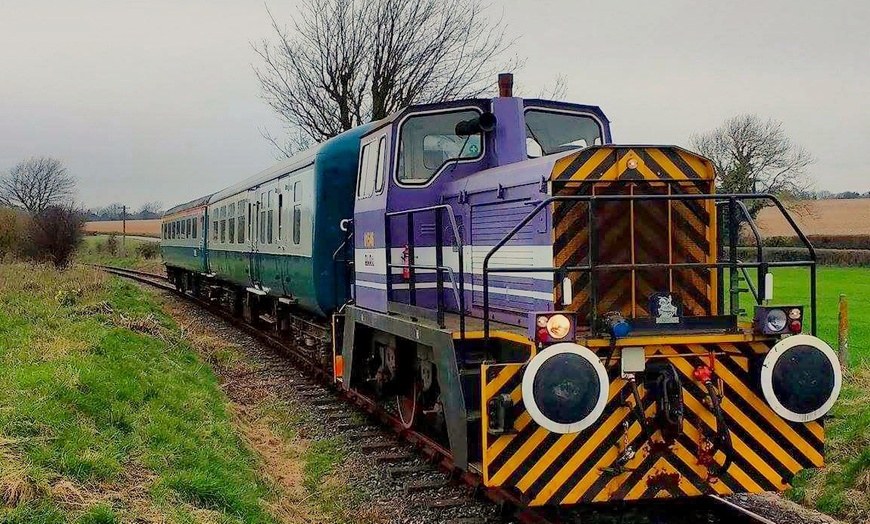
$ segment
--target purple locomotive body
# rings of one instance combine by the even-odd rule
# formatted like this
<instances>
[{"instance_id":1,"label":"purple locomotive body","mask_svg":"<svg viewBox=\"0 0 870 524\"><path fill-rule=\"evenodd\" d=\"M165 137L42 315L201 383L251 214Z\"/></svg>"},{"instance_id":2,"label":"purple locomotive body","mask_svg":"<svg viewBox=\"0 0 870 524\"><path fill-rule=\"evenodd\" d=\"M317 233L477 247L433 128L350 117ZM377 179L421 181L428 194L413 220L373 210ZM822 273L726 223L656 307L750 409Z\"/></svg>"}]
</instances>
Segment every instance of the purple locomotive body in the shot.
<instances>
[{"instance_id":1,"label":"purple locomotive body","mask_svg":"<svg viewBox=\"0 0 870 524\"><path fill-rule=\"evenodd\" d=\"M782 205L771 195L715 195L715 175L711 161L676 146L613 146L608 120L599 107L512 97L509 75L500 77L500 97L410 107L375 124L362 136L352 226L348 222L345 254L353 259L348 303L336 313L333 326L335 380L392 410L404 426L426 433L448 449L457 467L480 475L484 485L511 490L530 506L783 490L796 471L823 465L824 430L820 422L838 396L843 379L834 352L820 339L805 334L802 305L769 306L773 266L791 265L815 268L811 245L807 262L765 262L760 247L755 262L737 259L738 224L759 235L742 201L763 198L777 206L796 229ZM757 286L749 285L756 305L755 323L742 322L741 299L751 267L757 271Z\"/></svg>"},{"instance_id":2,"label":"purple locomotive body","mask_svg":"<svg viewBox=\"0 0 870 524\"><path fill-rule=\"evenodd\" d=\"M474 100L414 107L382 121L362 140L361 171L369 167L366 148L374 149L383 143L383 155L375 153L374 191L368 191L364 175L359 182L354 218L355 305L386 314L391 308L459 313L461 302L469 316L482 317L482 261L490 249L537 204L548 197L548 178L556 161L577 148L611 142L607 119L598 107L507 97L490 100ZM493 319L525 327L528 312L553 309L553 275L544 273L494 275L489 284ZM493 262L506 267L550 267L552 260L552 221L542 214L497 255ZM574 147L558 154L542 155L532 135L537 131L525 124L528 112L575 120ZM464 137L454 134L456 124L488 113L495 119L493 131ZM399 146L404 133L406 141L416 140L422 147L421 154L406 153L411 145ZM422 122L414 134L407 129L418 120L437 119L435 123ZM449 158L459 148L461 158ZM460 245L464 266L460 269ZM438 221L440 239L435 235ZM536 133L549 133L544 127ZM438 248L438 239L446 249Z\"/></svg>"}]
</instances>

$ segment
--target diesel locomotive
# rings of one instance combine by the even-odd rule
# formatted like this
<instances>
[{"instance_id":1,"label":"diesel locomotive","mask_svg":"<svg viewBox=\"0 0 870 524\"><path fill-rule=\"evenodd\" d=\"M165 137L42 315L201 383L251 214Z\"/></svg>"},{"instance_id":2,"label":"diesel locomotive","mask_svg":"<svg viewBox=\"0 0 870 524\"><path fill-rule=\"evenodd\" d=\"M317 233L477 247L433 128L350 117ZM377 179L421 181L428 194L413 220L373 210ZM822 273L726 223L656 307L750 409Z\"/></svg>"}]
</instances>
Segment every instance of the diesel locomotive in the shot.
<instances>
[{"instance_id":1,"label":"diesel locomotive","mask_svg":"<svg viewBox=\"0 0 870 524\"><path fill-rule=\"evenodd\" d=\"M824 418L838 397L843 377L835 353L816 336L815 253L775 195L716 194L714 167L708 159L674 145L613 145L608 117L596 106L512 97L510 74L499 76L499 97L411 106L387 118L350 130L233 186L169 210L163 220L162 252L168 275L181 290L210 298L249 320L293 340L340 384L390 408L406 427L424 432L448 449L457 467L478 474L485 485L512 490L529 506L555 505L784 490L799 470L824 466ZM781 212L806 247L806 260L785 262L765 260L761 236L745 203L760 198ZM775 273L786 265L804 267L809 292L804 303L775 303Z\"/></svg>"}]
</instances>

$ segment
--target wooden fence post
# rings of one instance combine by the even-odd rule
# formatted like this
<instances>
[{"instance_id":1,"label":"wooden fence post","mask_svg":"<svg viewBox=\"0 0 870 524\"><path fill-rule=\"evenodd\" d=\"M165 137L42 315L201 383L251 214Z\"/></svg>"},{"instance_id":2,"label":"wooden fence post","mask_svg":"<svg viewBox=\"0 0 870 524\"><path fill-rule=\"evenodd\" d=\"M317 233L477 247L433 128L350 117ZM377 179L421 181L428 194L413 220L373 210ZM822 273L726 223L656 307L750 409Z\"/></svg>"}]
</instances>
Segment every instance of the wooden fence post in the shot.
<instances>
[{"instance_id":1,"label":"wooden fence post","mask_svg":"<svg viewBox=\"0 0 870 524\"><path fill-rule=\"evenodd\" d=\"M848 338L849 324L847 302L846 294L839 294L838 337L838 356L841 367L845 370L848 364L848 358L849 354L848 347Z\"/></svg>"}]
</instances>

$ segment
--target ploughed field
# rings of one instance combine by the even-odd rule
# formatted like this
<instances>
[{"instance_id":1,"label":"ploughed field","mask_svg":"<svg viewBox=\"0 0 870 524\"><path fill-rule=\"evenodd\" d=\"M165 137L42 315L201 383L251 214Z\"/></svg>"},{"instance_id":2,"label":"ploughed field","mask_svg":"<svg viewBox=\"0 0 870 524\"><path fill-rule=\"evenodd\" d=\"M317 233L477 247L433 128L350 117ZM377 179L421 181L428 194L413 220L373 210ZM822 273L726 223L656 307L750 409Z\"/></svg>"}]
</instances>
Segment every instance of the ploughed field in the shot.
<instances>
[{"instance_id":1,"label":"ploughed field","mask_svg":"<svg viewBox=\"0 0 870 524\"><path fill-rule=\"evenodd\" d=\"M800 212L794 211L792 215L805 233L811 235L870 235L870 199L833 199L829 200L806 201L800 204ZM764 236L794 236L793 230L774 208L769 208L762 211L757 220L760 229ZM160 219L152 220L127 220L127 234L158 237L160 233ZM93 221L86 223L85 230L89 233L122 233L122 221Z\"/></svg>"},{"instance_id":2,"label":"ploughed field","mask_svg":"<svg viewBox=\"0 0 870 524\"><path fill-rule=\"evenodd\" d=\"M839 199L813 200L800 202L797 209L791 213L793 217L803 232L808 235L870 235L870 199ZM759 228L764 236L794 236L793 230L779 212L774 208L768 208L761 211L757 220Z\"/></svg>"},{"instance_id":3,"label":"ploughed field","mask_svg":"<svg viewBox=\"0 0 870 524\"><path fill-rule=\"evenodd\" d=\"M155 219L151 220L126 220L126 234L137 236L160 237L161 228L161 219ZM110 234L112 233L121 234L123 229L123 225L122 221L93 221L85 223L85 232L91 234Z\"/></svg>"}]
</instances>

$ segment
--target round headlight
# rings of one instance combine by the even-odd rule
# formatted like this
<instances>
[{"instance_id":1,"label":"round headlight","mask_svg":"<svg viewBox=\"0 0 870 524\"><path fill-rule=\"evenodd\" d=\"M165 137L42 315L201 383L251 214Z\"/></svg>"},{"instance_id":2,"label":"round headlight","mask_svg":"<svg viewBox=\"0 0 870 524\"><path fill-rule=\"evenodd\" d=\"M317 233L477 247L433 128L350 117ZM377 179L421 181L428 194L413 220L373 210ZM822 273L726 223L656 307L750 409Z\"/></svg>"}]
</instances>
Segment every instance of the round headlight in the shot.
<instances>
[{"instance_id":1,"label":"round headlight","mask_svg":"<svg viewBox=\"0 0 870 524\"><path fill-rule=\"evenodd\" d=\"M546 328L547 326L548 318L545 316L538 316L536 320L536 326L539 328Z\"/></svg>"},{"instance_id":2,"label":"round headlight","mask_svg":"<svg viewBox=\"0 0 870 524\"><path fill-rule=\"evenodd\" d=\"M815 420L826 414L830 410L837 399L842 385L842 372L836 354L824 341L809 335L795 335L778 342L765 357L761 370L761 381L762 391L766 401L777 414L786 420L803 423Z\"/></svg>"},{"instance_id":3,"label":"round headlight","mask_svg":"<svg viewBox=\"0 0 870 524\"><path fill-rule=\"evenodd\" d=\"M785 312L781 310L775 309L768 312L766 319L767 329L770 331L779 332L786 328L787 321L787 317Z\"/></svg>"},{"instance_id":4,"label":"round headlight","mask_svg":"<svg viewBox=\"0 0 870 524\"><path fill-rule=\"evenodd\" d=\"M549 335L554 339L563 339L569 334L571 327L571 321L564 315L558 314L550 317L546 325Z\"/></svg>"},{"instance_id":5,"label":"round headlight","mask_svg":"<svg viewBox=\"0 0 870 524\"><path fill-rule=\"evenodd\" d=\"M798 320L800 319L802 314L800 309L798 308L793 308L789 311L788 315L791 320Z\"/></svg>"},{"instance_id":6,"label":"round headlight","mask_svg":"<svg viewBox=\"0 0 870 524\"><path fill-rule=\"evenodd\" d=\"M523 404L531 417L538 425L549 431L560 434L577 433L593 425L602 416L609 397L609 380L605 369L597 355L587 348L573 343L564 342L550 346L533 357L523 374L522 387Z\"/></svg>"}]
</instances>

